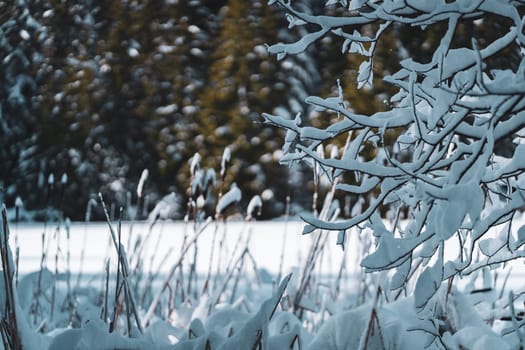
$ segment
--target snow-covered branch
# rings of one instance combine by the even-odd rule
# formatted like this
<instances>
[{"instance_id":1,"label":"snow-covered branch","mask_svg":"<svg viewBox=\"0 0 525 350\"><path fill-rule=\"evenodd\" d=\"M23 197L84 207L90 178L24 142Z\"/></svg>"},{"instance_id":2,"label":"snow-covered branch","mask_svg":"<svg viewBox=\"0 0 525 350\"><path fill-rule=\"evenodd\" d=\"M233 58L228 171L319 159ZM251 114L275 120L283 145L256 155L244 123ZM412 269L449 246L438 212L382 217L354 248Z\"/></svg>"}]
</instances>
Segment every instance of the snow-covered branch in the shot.
<instances>
[{"instance_id":1,"label":"snow-covered branch","mask_svg":"<svg viewBox=\"0 0 525 350\"><path fill-rule=\"evenodd\" d=\"M486 234L494 227L513 220L514 214L525 206L525 148L521 131L525 123L525 98L524 19L520 16L525 6L522 1L426 1L420 0L394 1L345 1L347 16L310 15L297 10L291 1L276 0L300 26L308 24L317 29L293 43L280 43L269 47L269 52L281 58L288 54L299 53L327 34L344 38L342 53L365 56L356 81L358 88L371 84L375 51L383 34L403 26L420 27L423 31L436 25L445 30L429 62L419 62L411 57L401 61L399 71L383 78L399 90L390 100L391 109L367 115L356 113L339 98L308 97L305 102L317 108L343 117L325 129L311 128L298 116L295 121L265 113L266 122L287 130L282 163L306 160L322 167L331 182L342 182L342 174L351 174L355 181L351 183L338 183L337 190L366 199L369 203L365 210L346 220L327 221L313 214L302 215L307 224L303 233L310 233L317 229L333 230L340 234L352 228L370 227L378 239L376 250L362 261L362 266L371 271L394 268L403 269L406 279L418 260L435 261L420 277L416 289L429 287L431 292L418 301L418 307L424 307L437 289L429 286L458 274L467 274L484 266L523 257L513 249L507 249L474 264L475 252L487 253ZM506 24L491 39L472 37L468 45L457 41L456 34L461 23L481 22L495 16ZM338 135L354 133L341 155L327 159L315 152L320 145L331 143ZM387 230L374 220L385 205L396 213L401 209L408 211L407 220ZM515 67L503 67L493 64L511 50L521 52L521 62ZM439 251L453 240L461 243L456 261L445 262ZM363 151L370 143L376 147L372 157L364 155ZM509 247L517 244L507 235L498 239Z\"/></svg>"}]
</instances>

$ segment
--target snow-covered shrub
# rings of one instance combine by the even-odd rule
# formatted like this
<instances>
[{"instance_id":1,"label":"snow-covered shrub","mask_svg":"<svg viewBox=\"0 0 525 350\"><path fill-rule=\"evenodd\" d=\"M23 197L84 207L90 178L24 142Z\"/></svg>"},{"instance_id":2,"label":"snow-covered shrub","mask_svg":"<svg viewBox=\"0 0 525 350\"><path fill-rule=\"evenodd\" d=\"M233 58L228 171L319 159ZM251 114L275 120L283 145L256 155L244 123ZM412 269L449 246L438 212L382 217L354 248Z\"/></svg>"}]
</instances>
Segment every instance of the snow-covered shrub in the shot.
<instances>
[{"instance_id":1,"label":"snow-covered shrub","mask_svg":"<svg viewBox=\"0 0 525 350\"><path fill-rule=\"evenodd\" d=\"M334 220L313 214L303 214L306 224L303 233L308 234L319 229L337 231L339 244L344 245L347 235L362 232L373 235L376 247L360 261L367 272L385 271L381 284L386 294L398 295L415 275L414 304L418 310L434 310L436 296L444 281L469 275L482 269L523 257L524 228L514 227L525 202L525 145L523 141L525 120L525 71L523 21L524 4L520 1L434 1L376 0L328 1L326 6L340 6L346 10L346 16L314 15L303 12L290 1L273 0L287 12L291 26L303 26L309 30L298 42L272 44L268 50L279 59L302 52L310 45L329 34L342 39L342 53L363 56L356 82L359 88L367 89L373 85L374 54L383 34L408 26L429 30L442 30L443 34L429 62L419 62L409 57L399 63L401 68L382 79L400 89L390 100L388 110L370 115L357 114L346 104L342 91L335 97L308 97L305 102L318 109L339 115L338 121L325 128L310 127L298 114L294 121L278 115L264 114L265 122L287 130L282 163L291 164L302 160L319 169L334 183L336 191L366 199L368 205L347 220ZM316 150L345 135L348 141L337 158L325 158ZM472 30L473 36L465 43L461 28L497 23L492 32ZM514 66L508 57L509 53L519 53L520 61ZM372 146L375 150L372 159L364 159L363 153ZM390 224L380 218L386 207ZM408 213L404 221L400 213Z\"/></svg>"}]
</instances>

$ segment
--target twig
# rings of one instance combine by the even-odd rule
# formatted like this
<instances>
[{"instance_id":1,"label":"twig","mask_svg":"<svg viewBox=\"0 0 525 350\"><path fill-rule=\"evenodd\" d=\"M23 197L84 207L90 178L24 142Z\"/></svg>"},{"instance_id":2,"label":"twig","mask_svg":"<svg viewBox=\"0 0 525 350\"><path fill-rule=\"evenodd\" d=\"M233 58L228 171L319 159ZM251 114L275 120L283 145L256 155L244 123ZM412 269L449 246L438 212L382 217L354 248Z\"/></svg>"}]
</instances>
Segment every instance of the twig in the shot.
<instances>
[{"instance_id":1,"label":"twig","mask_svg":"<svg viewBox=\"0 0 525 350\"><path fill-rule=\"evenodd\" d=\"M99 193L99 197L101 201L104 211L112 239L120 261L125 291L129 297L129 301L135 320L138 329L141 334L143 333L142 324L141 324L137 310L136 310L134 298L129 289L128 268L125 250L122 246L117 240L114 230L112 226L106 206L101 193Z\"/></svg>"},{"instance_id":2,"label":"twig","mask_svg":"<svg viewBox=\"0 0 525 350\"><path fill-rule=\"evenodd\" d=\"M169 282L173 277L178 268L182 263L184 259L185 255L188 250L197 240L202 233L206 228L211 221L210 217L199 229L184 247L181 248L181 255L176 261L167 275L161 289L158 292L152 302L146 314L143 319L144 325L145 326L149 325L149 322L152 317L159 302Z\"/></svg>"},{"instance_id":3,"label":"twig","mask_svg":"<svg viewBox=\"0 0 525 350\"><path fill-rule=\"evenodd\" d=\"M283 271L284 258L286 246L286 238L288 231L288 225L290 210L290 196L289 194L286 198L285 216L284 219L284 227L282 241L281 253L280 257L279 268L277 278L278 282L281 278Z\"/></svg>"},{"instance_id":4,"label":"twig","mask_svg":"<svg viewBox=\"0 0 525 350\"><path fill-rule=\"evenodd\" d=\"M201 293L202 296L208 289L210 283L209 283L211 276L212 263L213 261L216 238L218 230L218 223L219 222L215 221L215 227L212 240L210 256L209 261L208 270Z\"/></svg>"},{"instance_id":5,"label":"twig","mask_svg":"<svg viewBox=\"0 0 525 350\"><path fill-rule=\"evenodd\" d=\"M224 247L226 239L227 229L226 224L226 220L224 220L224 223L222 235L220 240L219 243L218 255L217 264L216 270L213 282L213 290L215 290L219 281L221 277L221 268L222 264Z\"/></svg>"},{"instance_id":6,"label":"twig","mask_svg":"<svg viewBox=\"0 0 525 350\"><path fill-rule=\"evenodd\" d=\"M272 303L273 307L271 312L270 313L268 321L272 319L275 312L283 296L289 282L291 278L292 274L291 273L284 277L284 278L279 285L277 292L272 301ZM252 350L255 350L259 348L261 344L262 338L262 333L260 330L257 334L256 339L252 348Z\"/></svg>"},{"instance_id":7,"label":"twig","mask_svg":"<svg viewBox=\"0 0 525 350\"><path fill-rule=\"evenodd\" d=\"M7 219L6 207L2 206L1 212L2 220L2 229L0 239L0 251L2 263L2 273L4 281L6 303L5 308L5 312L2 316L2 338L5 345L9 345L5 349L22 350L22 345L18 328L15 293L13 287L12 256L9 245L9 229Z\"/></svg>"},{"instance_id":8,"label":"twig","mask_svg":"<svg viewBox=\"0 0 525 350\"><path fill-rule=\"evenodd\" d=\"M106 274L105 293L104 298L104 303L102 315L102 320L106 323L108 319L108 307L109 287L109 272L110 274L109 265L109 259L107 259L106 262L105 270Z\"/></svg>"}]
</instances>

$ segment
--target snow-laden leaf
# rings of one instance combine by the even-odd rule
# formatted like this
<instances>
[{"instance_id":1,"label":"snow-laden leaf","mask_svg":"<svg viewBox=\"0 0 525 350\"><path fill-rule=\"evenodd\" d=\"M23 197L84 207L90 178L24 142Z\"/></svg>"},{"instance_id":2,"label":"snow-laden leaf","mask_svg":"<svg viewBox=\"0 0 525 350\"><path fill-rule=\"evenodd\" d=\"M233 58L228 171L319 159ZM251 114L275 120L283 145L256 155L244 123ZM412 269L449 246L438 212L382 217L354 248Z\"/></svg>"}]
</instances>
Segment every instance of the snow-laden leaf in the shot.
<instances>
[{"instance_id":1,"label":"snow-laden leaf","mask_svg":"<svg viewBox=\"0 0 525 350\"><path fill-rule=\"evenodd\" d=\"M417 140L412 134L404 133L397 138L397 142L403 144L412 144L416 142Z\"/></svg>"},{"instance_id":2,"label":"snow-laden leaf","mask_svg":"<svg viewBox=\"0 0 525 350\"><path fill-rule=\"evenodd\" d=\"M190 167L190 172L192 176L194 175L196 171L200 168L201 157L199 153L197 153L199 152L195 153L191 160Z\"/></svg>"},{"instance_id":3,"label":"snow-laden leaf","mask_svg":"<svg viewBox=\"0 0 525 350\"><path fill-rule=\"evenodd\" d=\"M299 133L293 128L296 127L300 127L302 123L301 114L302 113L297 113L294 120L294 124L291 125L291 128L287 129L285 136L284 145L283 143L282 149L285 155L295 152L296 146L299 141Z\"/></svg>"},{"instance_id":4,"label":"snow-laden leaf","mask_svg":"<svg viewBox=\"0 0 525 350\"><path fill-rule=\"evenodd\" d=\"M307 224L303 227L302 234L303 235L309 234L311 233L317 229L315 226L308 224Z\"/></svg>"},{"instance_id":5,"label":"snow-laden leaf","mask_svg":"<svg viewBox=\"0 0 525 350\"><path fill-rule=\"evenodd\" d=\"M178 213L180 206L179 199L174 192L172 192L161 199L155 206L148 216L148 220L151 224L157 219L173 219Z\"/></svg>"},{"instance_id":6,"label":"snow-laden leaf","mask_svg":"<svg viewBox=\"0 0 525 350\"><path fill-rule=\"evenodd\" d=\"M250 201L247 208L247 218L248 220L252 218L253 217L260 215L262 207L262 201L260 196L259 195L255 195Z\"/></svg>"},{"instance_id":7,"label":"snow-laden leaf","mask_svg":"<svg viewBox=\"0 0 525 350\"><path fill-rule=\"evenodd\" d=\"M456 98L456 95L452 93L447 90L441 89L433 89L434 96L433 97L440 102L434 106L431 110L428 120L428 129L434 129L443 116L448 112L451 107L455 102Z\"/></svg>"},{"instance_id":8,"label":"snow-laden leaf","mask_svg":"<svg viewBox=\"0 0 525 350\"><path fill-rule=\"evenodd\" d=\"M224 180L224 176L225 177L228 165L231 159L231 151L230 147L225 147L225 149L224 149L221 161L221 166L220 175Z\"/></svg>"},{"instance_id":9,"label":"snow-laden leaf","mask_svg":"<svg viewBox=\"0 0 525 350\"><path fill-rule=\"evenodd\" d=\"M189 329L189 339L199 337L205 334L206 331L203 322L198 318L194 318L191 322Z\"/></svg>"},{"instance_id":10,"label":"snow-laden leaf","mask_svg":"<svg viewBox=\"0 0 525 350\"><path fill-rule=\"evenodd\" d=\"M421 246L421 248L418 253L418 257L428 258L432 257L435 253L441 241L438 236L434 236L424 242Z\"/></svg>"},{"instance_id":11,"label":"snow-laden leaf","mask_svg":"<svg viewBox=\"0 0 525 350\"><path fill-rule=\"evenodd\" d=\"M440 213L440 216L437 227L435 227L436 231L442 240L446 240L454 234L460 227L466 214L467 208L464 202L458 201L449 200L444 201L440 201L438 205L438 209Z\"/></svg>"},{"instance_id":12,"label":"snow-laden leaf","mask_svg":"<svg viewBox=\"0 0 525 350\"><path fill-rule=\"evenodd\" d=\"M372 63L372 59L371 59L363 61L360 65L357 80L357 86L359 90L365 86L373 87L373 78Z\"/></svg>"},{"instance_id":13,"label":"snow-laden leaf","mask_svg":"<svg viewBox=\"0 0 525 350\"><path fill-rule=\"evenodd\" d=\"M216 213L221 215L226 208L231 206L241 201L242 195L241 190L237 187L236 183L232 183L229 191L221 197L217 204L216 209Z\"/></svg>"},{"instance_id":14,"label":"snow-laden leaf","mask_svg":"<svg viewBox=\"0 0 525 350\"><path fill-rule=\"evenodd\" d=\"M214 169L212 168L210 168L206 170L206 173L203 180L203 187L205 188L215 185L216 181L216 173Z\"/></svg>"},{"instance_id":15,"label":"snow-laden leaf","mask_svg":"<svg viewBox=\"0 0 525 350\"><path fill-rule=\"evenodd\" d=\"M468 214L472 224L477 221L484 206L485 199L485 195L481 187L474 182L464 184L451 186L446 190L447 200L443 200L439 201L438 206L439 218L435 230L442 239L445 240L452 236L462 225L467 214Z\"/></svg>"},{"instance_id":16,"label":"snow-laden leaf","mask_svg":"<svg viewBox=\"0 0 525 350\"><path fill-rule=\"evenodd\" d=\"M521 143L516 147L512 159L509 163L505 165L499 173L499 175L504 174L511 174L521 169L521 170L525 169L525 144Z\"/></svg>"},{"instance_id":17,"label":"snow-laden leaf","mask_svg":"<svg viewBox=\"0 0 525 350\"><path fill-rule=\"evenodd\" d=\"M229 338L225 339L225 341L217 347L218 350L241 349L255 349L259 343L265 344L269 340L268 327L271 320L289 282L292 274L285 276L278 287L276 293L269 299L264 302L256 314L246 321L240 331Z\"/></svg>"},{"instance_id":18,"label":"snow-laden leaf","mask_svg":"<svg viewBox=\"0 0 525 350\"><path fill-rule=\"evenodd\" d=\"M352 41L349 46L348 51L349 53L354 54L366 55L366 50L361 42Z\"/></svg>"},{"instance_id":19,"label":"snow-laden leaf","mask_svg":"<svg viewBox=\"0 0 525 350\"><path fill-rule=\"evenodd\" d=\"M426 267L417 280L414 292L414 306L419 309L423 308L437 291L439 288L443 279L443 266L442 261L443 260L439 259L433 266Z\"/></svg>"},{"instance_id":20,"label":"snow-laden leaf","mask_svg":"<svg viewBox=\"0 0 525 350\"><path fill-rule=\"evenodd\" d=\"M461 348L480 349L488 349L509 350L514 349L500 336L492 332L486 335L485 330L479 328L473 327L466 327L461 329L458 333L454 335L456 342L460 344Z\"/></svg>"},{"instance_id":21,"label":"snow-laden leaf","mask_svg":"<svg viewBox=\"0 0 525 350\"><path fill-rule=\"evenodd\" d=\"M106 323L97 318L91 318L81 329L67 329L58 336L53 339L48 348L50 350L73 349L135 349L153 346L151 344L146 345L144 339L134 339L130 337L125 337L115 332L108 332Z\"/></svg>"},{"instance_id":22,"label":"snow-laden leaf","mask_svg":"<svg viewBox=\"0 0 525 350\"><path fill-rule=\"evenodd\" d=\"M319 312L319 307L315 302L315 301L305 295L303 295L300 300L298 306L303 309L316 313Z\"/></svg>"},{"instance_id":23,"label":"snow-laden leaf","mask_svg":"<svg viewBox=\"0 0 525 350\"><path fill-rule=\"evenodd\" d=\"M480 241L479 243L479 247L481 251L485 256L490 257L495 255L502 247L506 245L506 242L502 240L498 237L494 238L488 238Z\"/></svg>"},{"instance_id":24,"label":"snow-laden leaf","mask_svg":"<svg viewBox=\"0 0 525 350\"><path fill-rule=\"evenodd\" d=\"M299 344L299 348L302 348L300 344L301 344L301 324L294 324L291 330L287 332L282 332L278 334L271 336L268 340L268 349L292 349L297 346L294 344Z\"/></svg>"},{"instance_id":25,"label":"snow-laden leaf","mask_svg":"<svg viewBox=\"0 0 525 350\"><path fill-rule=\"evenodd\" d=\"M288 54L298 54L304 52L307 48L309 46L327 33L329 30L324 28L316 32L305 34L301 39L294 43L288 44L277 44L271 45L268 49L269 54L276 54L279 60L284 58Z\"/></svg>"},{"instance_id":26,"label":"snow-laden leaf","mask_svg":"<svg viewBox=\"0 0 525 350\"><path fill-rule=\"evenodd\" d=\"M517 239L514 243L513 250L515 250L517 249L524 244L525 244L525 225L522 225L517 231Z\"/></svg>"},{"instance_id":27,"label":"snow-laden leaf","mask_svg":"<svg viewBox=\"0 0 525 350\"><path fill-rule=\"evenodd\" d=\"M202 185L204 177L204 171L200 169L197 169L193 175L193 177L191 185L191 194L194 195L198 194L202 192Z\"/></svg>"},{"instance_id":28,"label":"snow-laden leaf","mask_svg":"<svg viewBox=\"0 0 525 350\"><path fill-rule=\"evenodd\" d=\"M27 274L21 278L18 284L17 288L18 300L22 309L26 311L30 307L34 300L34 295L36 288L40 288L41 292L45 292L49 290L55 283L55 276L52 272L45 268L40 271Z\"/></svg>"},{"instance_id":29,"label":"snow-laden leaf","mask_svg":"<svg viewBox=\"0 0 525 350\"><path fill-rule=\"evenodd\" d=\"M144 338L152 344L158 344L163 347L172 347L173 343L178 340L183 338L185 334L182 329L175 328L166 321L159 321L161 320L155 322L149 326L145 329Z\"/></svg>"},{"instance_id":30,"label":"snow-laden leaf","mask_svg":"<svg viewBox=\"0 0 525 350\"><path fill-rule=\"evenodd\" d=\"M348 50L350 45L353 41L349 39L345 39L342 46L341 50L344 55Z\"/></svg>"},{"instance_id":31,"label":"snow-laden leaf","mask_svg":"<svg viewBox=\"0 0 525 350\"><path fill-rule=\"evenodd\" d=\"M299 152L295 152L297 153L290 153L284 154L281 158L279 162L282 164L291 164L296 161L303 159L303 154Z\"/></svg>"},{"instance_id":32,"label":"snow-laden leaf","mask_svg":"<svg viewBox=\"0 0 525 350\"><path fill-rule=\"evenodd\" d=\"M286 14L286 18L289 23L288 28L291 29L296 26L301 26L306 24L306 22L296 17L289 14Z\"/></svg>"},{"instance_id":33,"label":"snow-laden leaf","mask_svg":"<svg viewBox=\"0 0 525 350\"><path fill-rule=\"evenodd\" d=\"M351 10L351 11L360 9L366 2L368 0L351 0L349 4L349 10Z\"/></svg>"},{"instance_id":34,"label":"snow-laden leaf","mask_svg":"<svg viewBox=\"0 0 525 350\"><path fill-rule=\"evenodd\" d=\"M369 222L366 227L370 227L375 237L380 237L384 235L392 235L392 232L386 228L386 227L378 212L374 212L370 217Z\"/></svg>"},{"instance_id":35,"label":"snow-laden leaf","mask_svg":"<svg viewBox=\"0 0 525 350\"><path fill-rule=\"evenodd\" d=\"M376 251L364 258L361 262L361 266L371 271L381 270L398 266L404 262L406 258L417 245L420 241L417 239L411 239L395 238L388 234L384 234L379 239L379 245L376 250Z\"/></svg>"},{"instance_id":36,"label":"snow-laden leaf","mask_svg":"<svg viewBox=\"0 0 525 350\"><path fill-rule=\"evenodd\" d=\"M456 328L458 330L453 336L455 345L467 349L488 349L507 350L514 349L506 342L506 338L495 332L481 316L472 303L472 300L462 293L454 290L449 296L449 301L451 306L454 311Z\"/></svg>"},{"instance_id":37,"label":"snow-laden leaf","mask_svg":"<svg viewBox=\"0 0 525 350\"><path fill-rule=\"evenodd\" d=\"M409 258L404 261L401 265L396 268L396 271L392 277L390 283L390 288L391 290L395 290L401 288L406 282L409 275L411 269L412 259L410 256Z\"/></svg>"},{"instance_id":38,"label":"snow-laden leaf","mask_svg":"<svg viewBox=\"0 0 525 350\"><path fill-rule=\"evenodd\" d=\"M482 283L482 288L486 289L490 289L494 286L492 284L493 280L491 272L489 268L487 267L482 269L482 279L483 285Z\"/></svg>"}]
</instances>

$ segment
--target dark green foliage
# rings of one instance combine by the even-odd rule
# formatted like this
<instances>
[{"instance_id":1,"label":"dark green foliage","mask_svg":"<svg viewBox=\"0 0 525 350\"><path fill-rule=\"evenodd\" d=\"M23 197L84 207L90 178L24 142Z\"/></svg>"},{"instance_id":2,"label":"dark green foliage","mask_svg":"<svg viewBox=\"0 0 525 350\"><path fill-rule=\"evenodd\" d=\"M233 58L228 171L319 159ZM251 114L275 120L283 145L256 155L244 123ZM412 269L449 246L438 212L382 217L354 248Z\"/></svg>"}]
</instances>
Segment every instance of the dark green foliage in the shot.
<instances>
[{"instance_id":1,"label":"dark green foliage","mask_svg":"<svg viewBox=\"0 0 525 350\"><path fill-rule=\"evenodd\" d=\"M0 202L4 198L13 198L17 195L28 196L33 195L24 181L36 182L35 169L37 165L35 161L35 147L36 143L35 132L35 120L32 111L32 100L35 90L35 74L34 67L41 61L40 44L45 31L33 18L33 13L24 2L9 2L0 2L0 168Z\"/></svg>"},{"instance_id":2,"label":"dark green foliage","mask_svg":"<svg viewBox=\"0 0 525 350\"><path fill-rule=\"evenodd\" d=\"M340 56L341 43L327 38L300 55L291 55L280 61L267 55L264 44L293 41L307 30L299 25L289 32L284 15L265 1L221 0L178 0L102 1L45 0L36 2L0 1L0 198L10 207L19 195L28 209L57 208L73 219L83 219L87 202L99 192L116 207L136 203L136 187L143 169L148 169L150 174L144 193L150 195L150 205L172 191L185 198L191 179L188 160L197 152L201 154L204 168L213 168L219 173L222 152L227 145L232 149L232 161L223 183L216 186L214 196L235 181L243 192L242 208L253 196L269 188L275 196L263 205L263 217L282 216L287 196L304 208L311 209L312 171L307 166L293 173L278 164L283 131L257 123L263 111L283 115L293 119L299 112L304 125L325 126L339 116L307 110L303 101L309 95L336 96L338 76L347 102L357 112L368 114L386 107L384 101L396 91L382 83L381 77L398 70L399 42L422 62L439 40L442 30L432 27L423 33L395 29L384 35L374 65L374 89L357 89L353 84L361 60ZM325 12L324 3L302 0L296 4L309 13ZM488 22L475 26L466 23L457 40L468 40L471 32L494 26ZM67 174L67 183L60 183L62 174ZM47 183L53 173L54 183Z\"/></svg>"}]
</instances>

